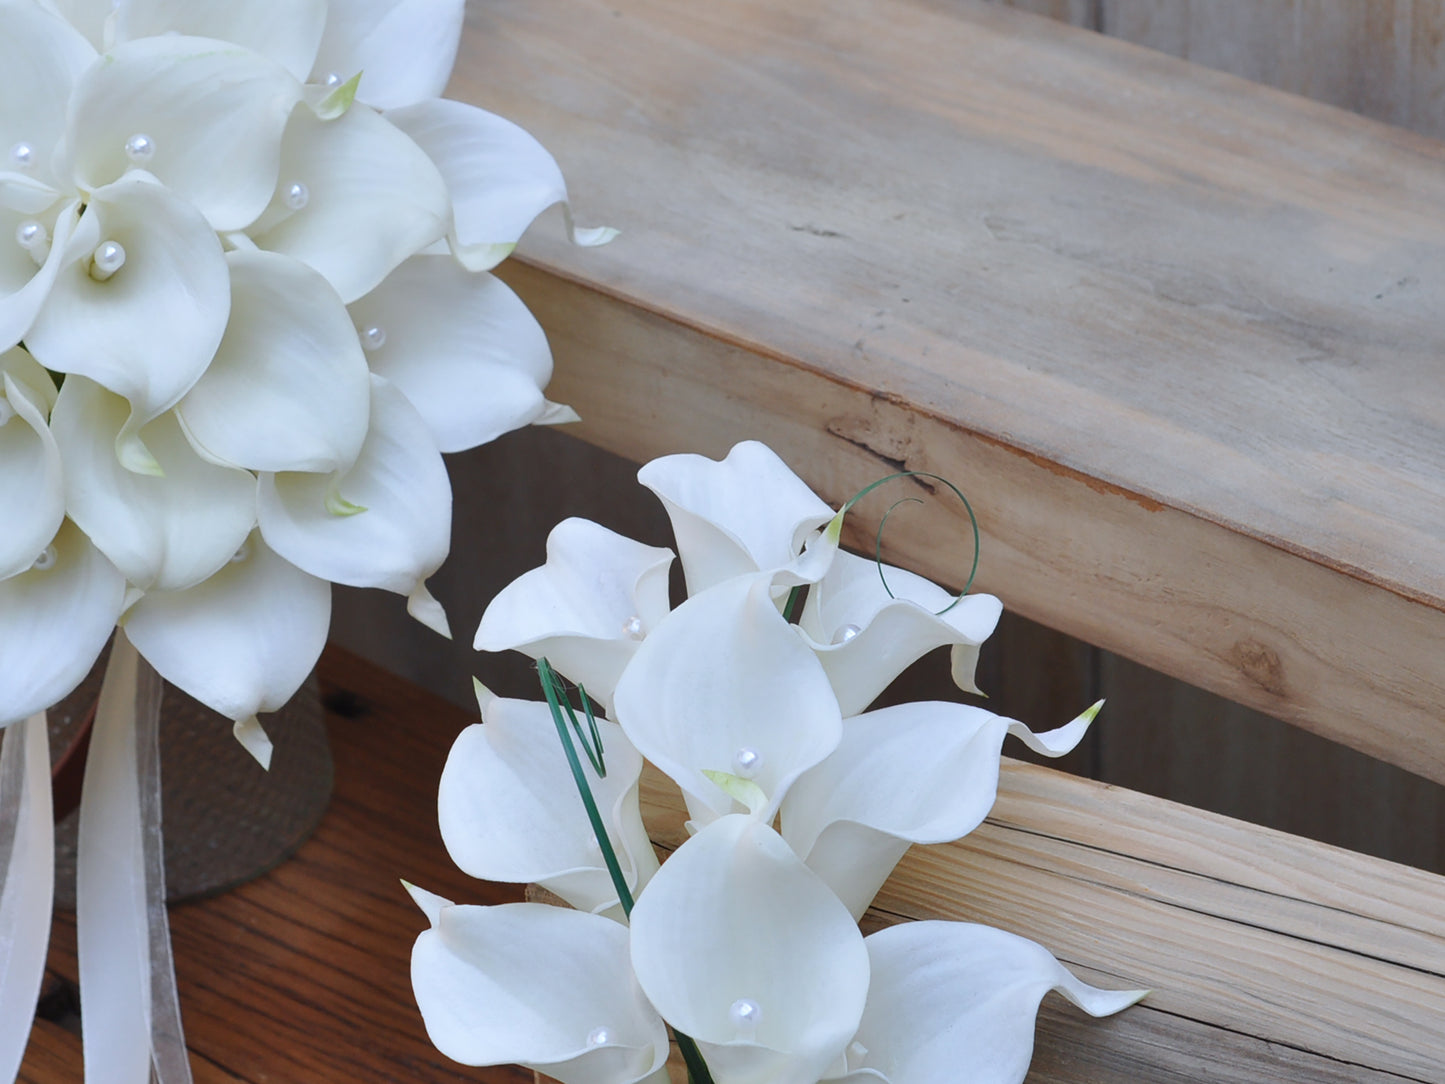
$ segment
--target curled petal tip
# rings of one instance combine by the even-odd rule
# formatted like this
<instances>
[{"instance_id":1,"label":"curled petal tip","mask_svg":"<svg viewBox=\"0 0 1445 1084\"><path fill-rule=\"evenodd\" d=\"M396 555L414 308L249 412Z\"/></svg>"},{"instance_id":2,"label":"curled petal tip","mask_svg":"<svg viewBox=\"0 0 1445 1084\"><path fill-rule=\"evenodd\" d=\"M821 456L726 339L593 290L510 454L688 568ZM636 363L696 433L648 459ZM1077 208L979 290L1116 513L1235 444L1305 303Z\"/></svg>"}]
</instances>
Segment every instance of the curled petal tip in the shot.
<instances>
[{"instance_id":1,"label":"curled petal tip","mask_svg":"<svg viewBox=\"0 0 1445 1084\"><path fill-rule=\"evenodd\" d=\"M426 916L430 924L435 927L439 920L441 912L444 908L451 906L453 902L402 879L401 883L418 907Z\"/></svg>"},{"instance_id":2,"label":"curled petal tip","mask_svg":"<svg viewBox=\"0 0 1445 1084\"><path fill-rule=\"evenodd\" d=\"M581 421L580 415L570 406L546 401L542 411L531 424L538 425L550 425L567 424Z\"/></svg>"},{"instance_id":3,"label":"curled petal tip","mask_svg":"<svg viewBox=\"0 0 1445 1084\"><path fill-rule=\"evenodd\" d=\"M474 694L478 705L479 713L485 716L491 703L497 699L497 695L474 676L472 680Z\"/></svg>"},{"instance_id":4,"label":"curled petal tip","mask_svg":"<svg viewBox=\"0 0 1445 1084\"><path fill-rule=\"evenodd\" d=\"M269 770L274 747L256 716L252 715L234 722L233 727L233 734L236 739L265 770Z\"/></svg>"},{"instance_id":5,"label":"curled petal tip","mask_svg":"<svg viewBox=\"0 0 1445 1084\"><path fill-rule=\"evenodd\" d=\"M596 247L607 244L619 235L620 231L612 227L581 228L573 226L571 233L573 243L581 247Z\"/></svg>"},{"instance_id":6,"label":"curled petal tip","mask_svg":"<svg viewBox=\"0 0 1445 1084\"><path fill-rule=\"evenodd\" d=\"M446 639L453 639L443 606L429 593L424 584L419 584L407 599L407 611L414 618Z\"/></svg>"},{"instance_id":7,"label":"curled petal tip","mask_svg":"<svg viewBox=\"0 0 1445 1084\"><path fill-rule=\"evenodd\" d=\"M703 775L732 798L747 808L750 814L758 814L768 806L768 797L761 787L752 781L730 773L704 769Z\"/></svg>"}]
</instances>

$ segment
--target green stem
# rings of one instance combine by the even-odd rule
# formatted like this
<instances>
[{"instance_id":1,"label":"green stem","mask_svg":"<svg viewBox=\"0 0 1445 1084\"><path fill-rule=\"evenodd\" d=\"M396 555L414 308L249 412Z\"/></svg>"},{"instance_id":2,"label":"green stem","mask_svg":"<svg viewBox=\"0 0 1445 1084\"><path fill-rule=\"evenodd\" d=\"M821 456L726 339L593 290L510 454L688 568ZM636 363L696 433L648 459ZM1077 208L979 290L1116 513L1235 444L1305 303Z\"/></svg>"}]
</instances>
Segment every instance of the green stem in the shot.
<instances>
[{"instance_id":1,"label":"green stem","mask_svg":"<svg viewBox=\"0 0 1445 1084\"><path fill-rule=\"evenodd\" d=\"M559 695L560 680L545 658L538 658L538 668L542 687L579 794L582 800L625 915L630 917L634 904L634 900L623 875L618 859L596 805L595 800L563 717L563 707ZM686 1065L690 1084L714 1084L708 1067L694 1039L680 1031L673 1029ZM584 701L591 729L597 744L597 756L601 756L601 742L592 713ZM566 704L571 715L571 704Z\"/></svg>"}]
</instances>

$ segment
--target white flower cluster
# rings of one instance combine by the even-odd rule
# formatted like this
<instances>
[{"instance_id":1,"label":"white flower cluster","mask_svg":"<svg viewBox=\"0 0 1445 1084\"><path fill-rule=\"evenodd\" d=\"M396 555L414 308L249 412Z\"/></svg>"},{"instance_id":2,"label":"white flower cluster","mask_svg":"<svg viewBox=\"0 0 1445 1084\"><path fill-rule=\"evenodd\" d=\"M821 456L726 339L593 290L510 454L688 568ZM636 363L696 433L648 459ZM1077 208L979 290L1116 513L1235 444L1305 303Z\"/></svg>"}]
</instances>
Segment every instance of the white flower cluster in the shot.
<instances>
[{"instance_id":1,"label":"white flower cluster","mask_svg":"<svg viewBox=\"0 0 1445 1084\"><path fill-rule=\"evenodd\" d=\"M440 783L442 837L458 866L481 879L538 883L573 905L460 906L413 888L431 923L412 954L413 986L432 1041L451 1058L473 1065L521 1062L568 1084L665 1083L668 1025L695 1040L715 1084L953 1084L1017 1084L1027 1075L1038 1001L1053 988L1096 1016L1121 1010L1144 992L1095 990L1076 979L1040 946L999 930L964 923L914 922L863 937L856 922L910 844L955 840L980 824L996 797L999 752L1006 733L1051 756L1078 743L1098 707L1044 735L975 707L934 701L867 711L875 696L924 651L950 644L955 682L971 691L978 649L1001 615L997 598L970 594L949 609L949 594L923 578L839 551L841 519L764 446L744 442L720 462L686 454L652 461L638 475L668 508L690 597L670 611L667 581L672 552L638 544L587 521L565 520L550 535L546 563L506 587L484 614L475 645L543 657L607 707L599 724L607 774L587 776L635 905L626 922L545 704L481 697L483 721L458 737ZM641 823L637 785L644 757L679 785L690 815L689 838L660 868ZM807 590L796 625L783 614L795 587Z\"/></svg>"},{"instance_id":2,"label":"white flower cluster","mask_svg":"<svg viewBox=\"0 0 1445 1084\"><path fill-rule=\"evenodd\" d=\"M542 331L519 300L486 270L506 256L535 215L567 197L556 163L525 131L476 107L440 98L458 50L464 0L0 0L0 608L0 726L51 706L85 675L117 622L161 675L234 720L259 757L268 749L254 715L280 707L312 668L328 633L331 582L398 591L415 617L446 634L445 615L423 585L448 552L451 493L439 453L469 448L522 425L573 417L542 396L552 362ZM612 231L572 231L579 244L602 243Z\"/></svg>"}]
</instances>

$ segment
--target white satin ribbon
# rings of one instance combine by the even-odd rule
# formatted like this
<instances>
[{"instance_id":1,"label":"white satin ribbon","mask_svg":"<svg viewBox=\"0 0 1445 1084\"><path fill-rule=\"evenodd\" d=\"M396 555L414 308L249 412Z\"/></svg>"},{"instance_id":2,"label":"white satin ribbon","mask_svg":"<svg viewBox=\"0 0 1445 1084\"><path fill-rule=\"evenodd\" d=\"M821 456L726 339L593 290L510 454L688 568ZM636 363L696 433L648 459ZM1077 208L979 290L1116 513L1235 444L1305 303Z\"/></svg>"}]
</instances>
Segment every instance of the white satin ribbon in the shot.
<instances>
[{"instance_id":1,"label":"white satin ribbon","mask_svg":"<svg viewBox=\"0 0 1445 1084\"><path fill-rule=\"evenodd\" d=\"M150 1084L154 1067L156 1084L192 1084L180 1023L166 911L161 843L159 766L157 738L162 681L148 664L144 664L122 630L117 630L100 695L82 790L77 861L77 928L85 1073L87 1084Z\"/></svg>"},{"instance_id":2,"label":"white satin ribbon","mask_svg":"<svg viewBox=\"0 0 1445 1084\"><path fill-rule=\"evenodd\" d=\"M0 758L0 884L0 1081L14 1081L19 1072L43 978L51 919L54 876L53 822L48 737L44 711L6 728Z\"/></svg>"}]
</instances>

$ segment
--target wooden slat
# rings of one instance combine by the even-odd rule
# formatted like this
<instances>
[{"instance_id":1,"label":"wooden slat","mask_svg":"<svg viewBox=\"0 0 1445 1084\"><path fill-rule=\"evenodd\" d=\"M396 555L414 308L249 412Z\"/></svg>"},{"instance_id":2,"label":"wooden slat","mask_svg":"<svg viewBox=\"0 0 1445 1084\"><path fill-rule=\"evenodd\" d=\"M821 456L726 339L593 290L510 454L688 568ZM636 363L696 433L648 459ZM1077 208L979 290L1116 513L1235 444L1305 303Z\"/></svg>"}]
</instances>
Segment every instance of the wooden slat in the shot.
<instances>
[{"instance_id":1,"label":"wooden slat","mask_svg":"<svg viewBox=\"0 0 1445 1084\"><path fill-rule=\"evenodd\" d=\"M1030 1080L1191 1081L1204 1080L1437 1081L1445 1062L1445 879L1034 766L1006 761L997 804L987 824L955 845L913 849L880 894L865 927L906 919L942 918L984 922L1038 940L1093 981L1110 986L1145 985L1154 990L1142 1006L1102 1025L1055 1008L1041 1023L1041 1057ZM669 847L682 843L685 809L669 781L649 773L643 785L644 812L653 837Z\"/></svg>"},{"instance_id":2,"label":"wooden slat","mask_svg":"<svg viewBox=\"0 0 1445 1084\"><path fill-rule=\"evenodd\" d=\"M626 230L608 251L574 251L543 228L508 276L543 319L559 359L555 395L582 408L581 436L638 461L683 448L719 455L744 435L767 439L834 502L899 464L950 476L975 500L986 534L981 587L1024 615L1438 780L1445 779L1445 680L1437 647L1445 634L1445 302L1445 146L1029 15L960 1L803 0L799 3L545 0L472 6L453 93L518 119L561 154L581 216ZM946 582L969 560L959 515L942 500L896 537L892 557Z\"/></svg>"},{"instance_id":3,"label":"wooden slat","mask_svg":"<svg viewBox=\"0 0 1445 1084\"><path fill-rule=\"evenodd\" d=\"M1101 0L1100 27L1107 34L1436 137L1445 137L1445 55L1439 47L1445 20L1445 2L1438 0ZM1031 10L1080 25L1073 10L1043 4Z\"/></svg>"}]
</instances>

